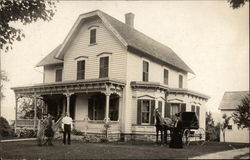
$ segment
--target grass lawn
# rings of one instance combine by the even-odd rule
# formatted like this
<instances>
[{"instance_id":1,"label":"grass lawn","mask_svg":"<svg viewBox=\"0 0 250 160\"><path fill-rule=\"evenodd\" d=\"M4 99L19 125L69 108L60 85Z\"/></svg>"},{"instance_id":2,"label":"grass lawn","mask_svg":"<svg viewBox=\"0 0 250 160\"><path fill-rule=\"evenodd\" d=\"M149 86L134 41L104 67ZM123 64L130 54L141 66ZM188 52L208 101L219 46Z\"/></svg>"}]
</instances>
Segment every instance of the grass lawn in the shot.
<instances>
[{"instance_id":1,"label":"grass lawn","mask_svg":"<svg viewBox=\"0 0 250 160\"><path fill-rule=\"evenodd\" d=\"M54 146L48 147L50 146L37 146L36 141L24 141L20 142L11 142L1 143L1 156L0 158L5 159L39 159L37 158L46 159L171 159L175 158L187 159L187 158L215 152L233 149L233 147L237 149L250 146L248 144L230 143L209 142L202 146L199 146L195 144L191 144L190 146L186 146L182 149L172 149L167 146L157 146L153 143L133 142L126 142L102 143L84 143L77 141L73 141L71 145L63 145L61 141L54 142Z\"/></svg>"}]
</instances>

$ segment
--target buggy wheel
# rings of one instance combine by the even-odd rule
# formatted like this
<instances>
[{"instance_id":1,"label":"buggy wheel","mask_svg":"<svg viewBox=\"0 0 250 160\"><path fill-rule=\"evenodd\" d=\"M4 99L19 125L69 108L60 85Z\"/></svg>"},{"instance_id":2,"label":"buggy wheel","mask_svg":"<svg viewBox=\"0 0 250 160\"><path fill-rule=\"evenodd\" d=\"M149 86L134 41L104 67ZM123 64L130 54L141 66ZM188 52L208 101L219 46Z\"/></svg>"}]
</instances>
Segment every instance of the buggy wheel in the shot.
<instances>
[{"instance_id":1,"label":"buggy wheel","mask_svg":"<svg viewBox=\"0 0 250 160\"><path fill-rule=\"evenodd\" d=\"M189 129L185 129L183 133L183 135L182 140L185 145L189 145L190 141L189 143L190 131Z\"/></svg>"},{"instance_id":2,"label":"buggy wheel","mask_svg":"<svg viewBox=\"0 0 250 160\"><path fill-rule=\"evenodd\" d=\"M205 141L205 130L202 128L198 128L196 132L195 130L195 140L198 145L204 145Z\"/></svg>"}]
</instances>

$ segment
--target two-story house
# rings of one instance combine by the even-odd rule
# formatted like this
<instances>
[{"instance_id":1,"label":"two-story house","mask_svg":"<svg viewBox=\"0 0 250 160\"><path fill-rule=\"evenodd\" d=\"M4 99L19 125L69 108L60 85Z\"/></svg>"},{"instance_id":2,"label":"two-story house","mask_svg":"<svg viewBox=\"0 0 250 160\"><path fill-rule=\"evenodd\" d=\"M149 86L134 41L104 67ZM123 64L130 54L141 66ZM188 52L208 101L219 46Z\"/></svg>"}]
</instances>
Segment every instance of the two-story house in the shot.
<instances>
[{"instance_id":1,"label":"two-story house","mask_svg":"<svg viewBox=\"0 0 250 160\"><path fill-rule=\"evenodd\" d=\"M53 114L56 118L67 111L74 120L75 129L91 134L105 134L104 124L108 122L111 126L109 134L114 139L137 139L137 138L154 136L155 131L153 110L158 107L163 117L170 117L181 111L196 111L199 118L200 127L205 128L205 104L209 97L203 94L192 91L187 89L187 83L188 73L194 73L181 59L175 52L168 47L152 39L134 28L134 13L126 13L124 23L114 18L99 10L97 10L87 13L81 14L63 42L36 65L44 68L44 83L32 86L18 87L13 88L16 95L16 101L18 101L19 97L33 95L33 97L41 96L45 103L44 111Z\"/></svg>"}]
</instances>

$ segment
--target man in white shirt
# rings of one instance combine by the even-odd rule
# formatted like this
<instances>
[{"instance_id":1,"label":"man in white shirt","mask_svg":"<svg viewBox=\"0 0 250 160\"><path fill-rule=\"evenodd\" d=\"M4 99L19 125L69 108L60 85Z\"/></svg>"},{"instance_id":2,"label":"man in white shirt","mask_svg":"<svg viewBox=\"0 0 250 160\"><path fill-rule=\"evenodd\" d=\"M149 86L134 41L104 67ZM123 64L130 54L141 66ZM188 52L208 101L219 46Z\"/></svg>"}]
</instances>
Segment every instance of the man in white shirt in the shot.
<instances>
[{"instance_id":1,"label":"man in white shirt","mask_svg":"<svg viewBox=\"0 0 250 160\"><path fill-rule=\"evenodd\" d=\"M65 116L62 120L62 124L63 134L63 143L66 144L66 133L68 136L68 141L67 141L70 146L70 137L71 131L73 128L73 121L71 117L70 118L67 112Z\"/></svg>"}]
</instances>

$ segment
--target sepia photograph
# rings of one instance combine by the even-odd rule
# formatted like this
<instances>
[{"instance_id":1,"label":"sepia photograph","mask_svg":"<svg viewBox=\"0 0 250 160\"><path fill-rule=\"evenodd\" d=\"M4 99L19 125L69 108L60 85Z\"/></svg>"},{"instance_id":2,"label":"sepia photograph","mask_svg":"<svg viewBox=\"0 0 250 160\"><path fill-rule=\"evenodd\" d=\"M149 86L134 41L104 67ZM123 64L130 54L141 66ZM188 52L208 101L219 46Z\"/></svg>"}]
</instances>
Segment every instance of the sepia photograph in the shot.
<instances>
[{"instance_id":1,"label":"sepia photograph","mask_svg":"<svg viewBox=\"0 0 250 160\"><path fill-rule=\"evenodd\" d=\"M141 0L98 0L0 0L0 7L0 159L188 159L250 159L250 141L249 137L250 125L249 62L249 0L204 0L200 1L188 0L163 0L159 1Z\"/></svg>"}]
</instances>

